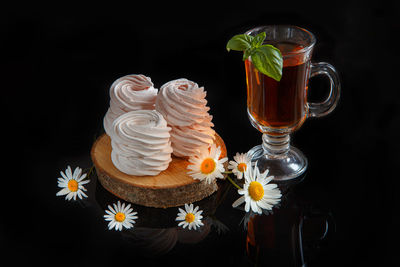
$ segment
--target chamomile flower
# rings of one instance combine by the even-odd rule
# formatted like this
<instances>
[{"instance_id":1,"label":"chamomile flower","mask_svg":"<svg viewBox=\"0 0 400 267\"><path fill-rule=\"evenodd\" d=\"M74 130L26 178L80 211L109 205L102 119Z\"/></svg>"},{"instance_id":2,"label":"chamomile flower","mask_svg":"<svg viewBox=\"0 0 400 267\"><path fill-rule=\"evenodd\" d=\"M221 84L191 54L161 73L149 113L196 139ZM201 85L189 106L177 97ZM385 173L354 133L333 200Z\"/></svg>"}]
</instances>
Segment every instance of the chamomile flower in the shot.
<instances>
[{"instance_id":1,"label":"chamomile flower","mask_svg":"<svg viewBox=\"0 0 400 267\"><path fill-rule=\"evenodd\" d=\"M195 230L199 227L204 225L201 220L204 217L201 215L203 211L199 209L199 205L194 208L193 204L187 205L189 204L185 204L185 210L179 208L179 212L177 215L176 221L182 221L180 222L179 222L178 226L183 226L181 227L185 228L188 226L189 231L193 228Z\"/></svg>"},{"instance_id":2,"label":"chamomile flower","mask_svg":"<svg viewBox=\"0 0 400 267\"><path fill-rule=\"evenodd\" d=\"M216 146L215 144L212 144L210 149L205 149L194 156L189 158L190 163L187 168L187 169L191 170L187 173L194 178L200 180L200 181L205 180L210 184L214 179L219 178L224 178L222 172L225 171L223 163L225 163L228 159L227 157L220 159L219 158L221 154L221 148Z\"/></svg>"},{"instance_id":3,"label":"chamomile flower","mask_svg":"<svg viewBox=\"0 0 400 267\"><path fill-rule=\"evenodd\" d=\"M231 169L233 173L234 174L235 174L238 179L242 179L244 173L247 169L249 166L251 169L251 162L246 152L241 154L237 153L236 154L234 157L234 161L231 160L229 163L228 169Z\"/></svg>"},{"instance_id":4,"label":"chamomile flower","mask_svg":"<svg viewBox=\"0 0 400 267\"><path fill-rule=\"evenodd\" d=\"M65 172L61 171L60 173L62 177L58 178L58 187L63 188L58 192L57 192L56 196L61 196L66 195L66 200L70 200L73 198L75 201L77 196L80 200L81 199L88 196L82 191L87 191L83 185L89 183L91 180L84 180L88 174L84 173L82 176L82 169L78 167L74 169L73 174L70 166L68 166Z\"/></svg>"},{"instance_id":5,"label":"chamomile flower","mask_svg":"<svg viewBox=\"0 0 400 267\"><path fill-rule=\"evenodd\" d=\"M132 228L134 223L135 223L135 219L137 219L137 212L133 212L133 209L131 208L131 204L126 205L125 207L125 203L120 204L122 203L118 200L117 204L114 203L112 208L110 204L109 206L108 204L108 210L104 211L107 213L104 216L105 220L109 222L108 226L109 230L113 229L121 231L123 227L127 229L128 229Z\"/></svg>"},{"instance_id":6,"label":"chamomile flower","mask_svg":"<svg viewBox=\"0 0 400 267\"><path fill-rule=\"evenodd\" d=\"M254 170L251 166L244 174L245 182L243 189L238 189L238 193L243 196L241 197L232 204L233 207L237 207L239 205L245 202L245 211L249 213L250 207L253 212L261 214L262 213L262 209L271 210L274 205L280 202L281 194L279 189L276 184L268 184L274 178L271 176L267 177L268 173L268 170L261 174L256 166L254 166Z\"/></svg>"}]
</instances>

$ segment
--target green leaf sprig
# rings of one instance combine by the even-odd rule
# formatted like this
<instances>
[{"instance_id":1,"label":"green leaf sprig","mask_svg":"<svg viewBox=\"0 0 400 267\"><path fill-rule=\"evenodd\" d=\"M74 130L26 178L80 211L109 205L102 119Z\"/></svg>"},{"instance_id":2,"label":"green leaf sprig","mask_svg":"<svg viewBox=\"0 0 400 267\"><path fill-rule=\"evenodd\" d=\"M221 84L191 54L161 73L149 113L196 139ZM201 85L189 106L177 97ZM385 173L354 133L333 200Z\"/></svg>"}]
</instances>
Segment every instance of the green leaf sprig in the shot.
<instances>
[{"instance_id":1,"label":"green leaf sprig","mask_svg":"<svg viewBox=\"0 0 400 267\"><path fill-rule=\"evenodd\" d=\"M256 68L258 70L262 73L276 80L276 81L280 81L282 76L283 60L282 55L279 49L271 45L267 44L262 45L266 37L266 32L262 32L254 36L245 34L241 34L233 36L228 42L226 46L227 51L233 50L238 51L243 51L243 62L250 56L252 62Z\"/></svg>"}]
</instances>

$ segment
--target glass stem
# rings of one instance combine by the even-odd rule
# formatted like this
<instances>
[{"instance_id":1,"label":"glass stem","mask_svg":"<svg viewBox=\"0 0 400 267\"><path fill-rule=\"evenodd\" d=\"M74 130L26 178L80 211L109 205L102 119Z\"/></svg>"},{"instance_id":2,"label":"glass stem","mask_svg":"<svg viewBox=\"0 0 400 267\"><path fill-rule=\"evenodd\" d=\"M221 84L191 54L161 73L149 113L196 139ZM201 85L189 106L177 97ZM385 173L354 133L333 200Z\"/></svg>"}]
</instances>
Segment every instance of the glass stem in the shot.
<instances>
[{"instance_id":1,"label":"glass stem","mask_svg":"<svg viewBox=\"0 0 400 267\"><path fill-rule=\"evenodd\" d=\"M288 152L290 149L290 135L288 134L276 135L271 135L264 133L262 137L263 141L262 146L265 152L271 156L279 157L281 156L285 156Z\"/></svg>"}]
</instances>

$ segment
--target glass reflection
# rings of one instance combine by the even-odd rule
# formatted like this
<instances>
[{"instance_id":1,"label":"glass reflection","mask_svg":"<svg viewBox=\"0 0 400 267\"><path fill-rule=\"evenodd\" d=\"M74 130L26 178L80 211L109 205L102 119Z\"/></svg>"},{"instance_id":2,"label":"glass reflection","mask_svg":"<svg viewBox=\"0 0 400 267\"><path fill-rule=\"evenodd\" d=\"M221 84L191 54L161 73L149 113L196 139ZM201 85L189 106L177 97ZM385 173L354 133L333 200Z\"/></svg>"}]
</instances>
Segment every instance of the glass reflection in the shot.
<instances>
[{"instance_id":1,"label":"glass reflection","mask_svg":"<svg viewBox=\"0 0 400 267\"><path fill-rule=\"evenodd\" d=\"M304 200L302 192L296 192L296 185L280 184L280 188L286 192L280 206L271 212L260 215L251 213L245 215L243 222L247 230L246 239L246 252L249 264L259 266L279 264L279 266L304 266L318 253L321 243L327 239L329 234L334 231L334 222L332 214L327 210L322 210L311 205Z\"/></svg>"}]
</instances>

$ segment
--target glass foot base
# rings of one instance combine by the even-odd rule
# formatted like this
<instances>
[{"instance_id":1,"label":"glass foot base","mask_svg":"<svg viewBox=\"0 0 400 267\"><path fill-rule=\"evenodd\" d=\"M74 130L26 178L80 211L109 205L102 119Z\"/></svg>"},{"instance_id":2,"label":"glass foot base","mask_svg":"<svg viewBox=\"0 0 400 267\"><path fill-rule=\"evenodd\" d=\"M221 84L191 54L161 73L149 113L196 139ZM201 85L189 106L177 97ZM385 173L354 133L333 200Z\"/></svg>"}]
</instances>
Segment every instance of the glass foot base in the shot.
<instances>
[{"instance_id":1,"label":"glass foot base","mask_svg":"<svg viewBox=\"0 0 400 267\"><path fill-rule=\"evenodd\" d=\"M306 171L308 164L307 159L301 151L296 148L291 146L288 152L284 154L278 156L274 155L270 155L264 151L262 145L258 145L250 150L248 153L252 163L256 163L261 173L268 169L269 169L269 175L275 176L273 180L278 181L285 181L289 180L294 179L300 176Z\"/></svg>"}]
</instances>

